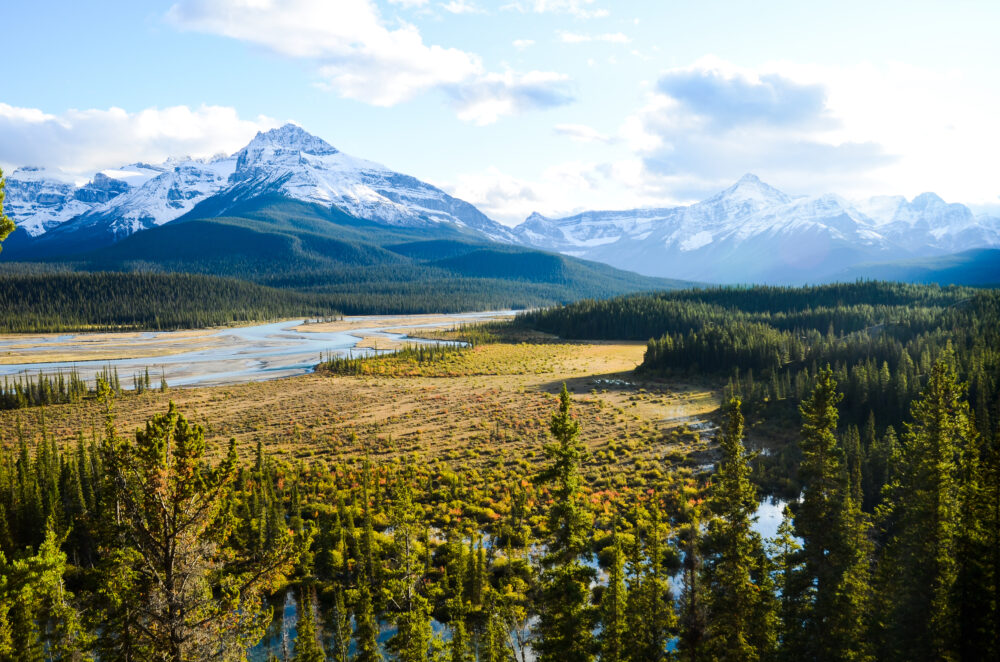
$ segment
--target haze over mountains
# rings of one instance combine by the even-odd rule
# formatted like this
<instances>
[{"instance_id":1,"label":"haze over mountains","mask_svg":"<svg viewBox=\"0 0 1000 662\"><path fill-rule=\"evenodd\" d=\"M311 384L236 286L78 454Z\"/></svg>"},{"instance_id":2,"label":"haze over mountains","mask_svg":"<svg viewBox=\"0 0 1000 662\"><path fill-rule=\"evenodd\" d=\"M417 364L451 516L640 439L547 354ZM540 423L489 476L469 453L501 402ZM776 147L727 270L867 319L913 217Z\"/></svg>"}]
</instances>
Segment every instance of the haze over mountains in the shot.
<instances>
[{"instance_id":1,"label":"haze over mountains","mask_svg":"<svg viewBox=\"0 0 1000 662\"><path fill-rule=\"evenodd\" d=\"M696 204L669 208L587 212L553 220L535 213L513 230L521 243L603 262L645 274L714 282L793 282L830 280L858 265L939 256L974 249L1000 246L1000 218L977 217L964 205L947 203L933 193L925 193L909 201L901 196L884 196L853 203L833 194L793 198L749 173L729 188Z\"/></svg>"},{"instance_id":2,"label":"haze over mountains","mask_svg":"<svg viewBox=\"0 0 1000 662\"><path fill-rule=\"evenodd\" d=\"M157 165L138 163L96 173L90 182L79 188L40 168L22 167L8 177L7 208L21 230L9 239L4 260L47 259L88 253L173 222L239 216L252 206L258 215L268 206L291 200L333 215L337 222L318 233L337 240L385 242L371 238L400 229L424 238L519 245L599 262L648 276L709 282L815 282L865 275L858 266L904 261L912 268L917 260L1000 246L1000 218L977 217L967 208L927 192L913 199L885 196L852 202L833 194L795 198L748 174L724 191L691 206L615 211L592 211L556 219L533 214L513 230L492 220L472 205L415 178L346 154L297 126L290 124L258 135L239 152L206 160L180 159ZM366 230L338 231L346 218L367 224ZM149 242L126 242L115 250L120 260L127 260L130 248ZM979 251L976 259L990 267L999 253ZM516 263L502 276L519 279Z\"/></svg>"}]
</instances>

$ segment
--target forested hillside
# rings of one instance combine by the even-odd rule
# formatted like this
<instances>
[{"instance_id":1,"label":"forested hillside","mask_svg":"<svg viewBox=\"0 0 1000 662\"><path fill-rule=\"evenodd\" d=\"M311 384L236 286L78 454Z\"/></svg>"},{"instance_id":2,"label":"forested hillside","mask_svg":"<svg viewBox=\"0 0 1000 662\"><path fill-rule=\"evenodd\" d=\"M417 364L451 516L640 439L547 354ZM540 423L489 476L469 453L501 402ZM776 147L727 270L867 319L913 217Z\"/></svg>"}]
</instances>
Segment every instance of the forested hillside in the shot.
<instances>
[{"instance_id":1,"label":"forested hillside","mask_svg":"<svg viewBox=\"0 0 1000 662\"><path fill-rule=\"evenodd\" d=\"M355 218L339 210L279 198L267 197L228 207L226 217L210 216L216 209L200 206L182 219L135 234L108 247L76 246L67 237L60 245L73 247L71 253L42 260L10 243L1 263L6 273L44 273L52 270L189 273L236 278L266 286L322 295L317 301L327 302L347 314L418 313L527 308L574 301L584 297L606 297L629 292L676 287L682 283L640 276L604 265L490 241L468 230L444 224L428 228L396 227Z\"/></svg>"},{"instance_id":2,"label":"forested hillside","mask_svg":"<svg viewBox=\"0 0 1000 662\"><path fill-rule=\"evenodd\" d=\"M294 317L332 317L341 314L330 296L283 291L237 280L199 275L132 273L37 273L26 275L0 275L0 332L45 332L75 330L149 329L158 330L205 327L260 320Z\"/></svg>"}]
</instances>

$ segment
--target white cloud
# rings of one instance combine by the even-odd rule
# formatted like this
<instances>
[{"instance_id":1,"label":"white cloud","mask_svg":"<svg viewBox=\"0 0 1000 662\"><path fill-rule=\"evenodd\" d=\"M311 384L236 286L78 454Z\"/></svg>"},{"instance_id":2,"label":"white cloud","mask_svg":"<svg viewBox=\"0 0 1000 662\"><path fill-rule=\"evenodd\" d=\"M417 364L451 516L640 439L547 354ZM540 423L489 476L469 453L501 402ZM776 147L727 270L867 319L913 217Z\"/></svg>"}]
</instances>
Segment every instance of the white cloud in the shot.
<instances>
[{"instance_id":1,"label":"white cloud","mask_svg":"<svg viewBox=\"0 0 1000 662\"><path fill-rule=\"evenodd\" d=\"M613 141L612 137L602 133L587 125L579 124L558 124L553 127L555 133L568 137L574 141L588 143L609 143Z\"/></svg>"},{"instance_id":2,"label":"white cloud","mask_svg":"<svg viewBox=\"0 0 1000 662\"><path fill-rule=\"evenodd\" d=\"M624 208L663 205L668 198L655 182L649 180L640 160L636 158L604 163L576 161L559 163L547 168L535 179L520 178L491 167L482 172L459 175L453 183L441 185L451 194L474 204L492 218L511 226L518 224L534 211L550 217L561 217L587 210Z\"/></svg>"},{"instance_id":3,"label":"white cloud","mask_svg":"<svg viewBox=\"0 0 1000 662\"><path fill-rule=\"evenodd\" d=\"M518 50L524 50L530 47L535 44L535 41L531 39L517 39L512 42L513 46Z\"/></svg>"},{"instance_id":4,"label":"white cloud","mask_svg":"<svg viewBox=\"0 0 1000 662\"><path fill-rule=\"evenodd\" d=\"M608 10L594 7L595 0L516 0L504 6L500 9L514 10L524 13L559 13L572 15L581 18L603 18L609 15Z\"/></svg>"},{"instance_id":5,"label":"white cloud","mask_svg":"<svg viewBox=\"0 0 1000 662\"><path fill-rule=\"evenodd\" d=\"M14 107L0 102L0 162L9 168L26 165L41 166L58 170L77 178L85 178L97 170L137 161L160 162L171 156L209 157L221 152L232 153L246 144L257 131L276 127L280 123L270 118L242 119L233 108L217 106L152 108L130 113L120 108L72 110L56 115L48 114L36 109Z\"/></svg>"},{"instance_id":6,"label":"white cloud","mask_svg":"<svg viewBox=\"0 0 1000 662\"><path fill-rule=\"evenodd\" d=\"M891 63L885 65L823 66L784 62L768 63L754 70L708 56L690 67L665 71L641 108L630 115L619 130L622 138L642 160L648 176L674 197L690 201L717 190L749 170L794 195L834 192L854 199L877 194L900 194L911 197L930 190L950 201L972 203L995 201L998 189L994 156L1000 149L1000 129L993 110L1000 105L1000 91L967 79L959 72Z\"/></svg>"},{"instance_id":7,"label":"white cloud","mask_svg":"<svg viewBox=\"0 0 1000 662\"><path fill-rule=\"evenodd\" d=\"M320 73L328 85L344 96L381 106L391 106L411 98L422 91L444 84L455 84L482 73L483 66L478 56L457 49L425 44L418 30L413 25L403 24L393 30L386 27L375 4L369 0L287 0L183 0L169 9L168 18L182 28L221 35L257 44L286 56L316 60L320 63Z\"/></svg>"},{"instance_id":8,"label":"white cloud","mask_svg":"<svg viewBox=\"0 0 1000 662\"><path fill-rule=\"evenodd\" d=\"M551 72L533 71L522 74L509 71L502 73L486 74L474 82L446 88L461 120L480 125L492 124L500 117L534 109L543 109L567 104L573 100L569 77Z\"/></svg>"},{"instance_id":9,"label":"white cloud","mask_svg":"<svg viewBox=\"0 0 1000 662\"><path fill-rule=\"evenodd\" d=\"M593 42L602 42L622 44L627 44L631 41L628 36L620 32L614 33L592 34L585 34L566 32L564 31L559 33L560 39L563 43L575 44Z\"/></svg>"},{"instance_id":10,"label":"white cloud","mask_svg":"<svg viewBox=\"0 0 1000 662\"><path fill-rule=\"evenodd\" d=\"M389 4L397 5L401 6L405 8L410 8L426 6L429 2L429 0L388 0Z\"/></svg>"},{"instance_id":11,"label":"white cloud","mask_svg":"<svg viewBox=\"0 0 1000 662\"><path fill-rule=\"evenodd\" d=\"M660 181L664 191L679 199L694 200L717 191L747 172L753 172L774 184L794 192L842 192L846 182L859 183L893 162L896 156L872 138L839 133L843 120L828 107L828 88L819 82L794 79L778 70L743 70L714 58L705 58L691 67L667 70L662 74L645 105L626 119L619 133L641 159L650 179Z\"/></svg>"},{"instance_id":12,"label":"white cloud","mask_svg":"<svg viewBox=\"0 0 1000 662\"><path fill-rule=\"evenodd\" d=\"M169 9L167 18L179 27L233 38L262 46L276 53L315 62L325 87L345 97L380 106L393 106L430 90L443 90L453 99L458 98L459 117L478 124L489 123L506 114L546 106L548 101L571 98L561 92L565 76L548 72L544 81L537 71L519 75L489 73L478 55L454 48L425 43L417 27L404 22L390 29L372 0L182 0ZM465 0L454 0L444 7L452 11L469 11L473 6ZM537 87L546 83L554 84L547 96ZM417 5L412 0L404 0L404 5Z\"/></svg>"},{"instance_id":13,"label":"white cloud","mask_svg":"<svg viewBox=\"0 0 1000 662\"><path fill-rule=\"evenodd\" d=\"M444 10L454 14L465 14L484 13L484 10L473 4L467 0L450 0L448 3L440 5Z\"/></svg>"}]
</instances>

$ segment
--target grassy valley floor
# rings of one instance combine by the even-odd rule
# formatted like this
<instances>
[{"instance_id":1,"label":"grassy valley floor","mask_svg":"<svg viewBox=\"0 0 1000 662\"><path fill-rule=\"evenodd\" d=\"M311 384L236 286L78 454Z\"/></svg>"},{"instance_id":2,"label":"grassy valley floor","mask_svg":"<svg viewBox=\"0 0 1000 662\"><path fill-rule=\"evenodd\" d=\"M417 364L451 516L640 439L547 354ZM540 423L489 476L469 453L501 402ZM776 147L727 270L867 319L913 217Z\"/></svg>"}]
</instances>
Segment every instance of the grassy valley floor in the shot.
<instances>
[{"instance_id":1,"label":"grassy valley floor","mask_svg":"<svg viewBox=\"0 0 1000 662\"><path fill-rule=\"evenodd\" d=\"M705 384L677 381L637 381L631 370L641 362L645 344L633 342L548 343L485 344L420 368L398 368L385 375L347 376L320 373L287 379L230 386L175 389L123 395L115 406L119 431L134 430L172 401L193 421L204 425L213 450L221 453L230 437L237 439L243 458L248 458L259 439L270 454L289 458L339 460L370 453L375 458L405 457L415 461L444 460L455 467L485 467L498 463L527 468L541 461L541 444L548 438L547 424L563 381L574 395L575 415L580 419L583 439L591 453L585 469L592 479L601 474L613 481L624 480L621 468L637 472L663 470L674 464L698 468L708 462L707 417L719 407L718 393ZM6 444L14 442L15 429L37 440L44 429L60 441L72 441L79 430L103 430L103 406L90 398L79 403L0 412L0 430Z\"/></svg>"}]
</instances>

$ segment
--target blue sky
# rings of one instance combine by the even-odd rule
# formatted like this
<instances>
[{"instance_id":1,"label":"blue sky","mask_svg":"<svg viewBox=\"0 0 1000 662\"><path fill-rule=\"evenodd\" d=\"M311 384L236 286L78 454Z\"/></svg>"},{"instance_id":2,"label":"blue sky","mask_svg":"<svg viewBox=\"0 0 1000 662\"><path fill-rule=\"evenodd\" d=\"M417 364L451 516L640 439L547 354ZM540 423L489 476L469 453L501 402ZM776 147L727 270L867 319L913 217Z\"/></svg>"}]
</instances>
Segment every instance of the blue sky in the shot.
<instances>
[{"instance_id":1,"label":"blue sky","mask_svg":"<svg viewBox=\"0 0 1000 662\"><path fill-rule=\"evenodd\" d=\"M935 191L949 200L986 205L998 203L1000 71L1000 2L642 2L591 0L186 0L90 3L38 0L6 3L0 10L4 74L0 90L0 166L45 165L77 178L126 162L236 151L258 130L293 120L341 149L437 184L510 224L535 211L555 215L593 208L623 208L689 202L722 188L749 170L792 194L834 192L850 197Z\"/></svg>"}]
</instances>

